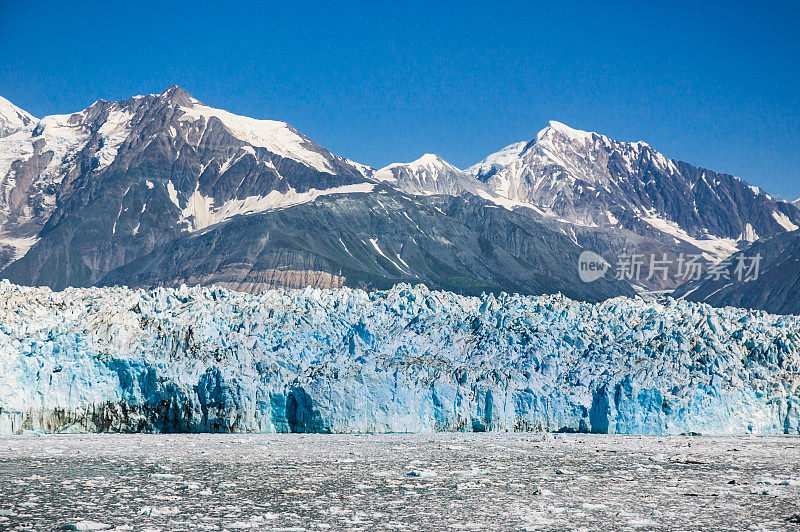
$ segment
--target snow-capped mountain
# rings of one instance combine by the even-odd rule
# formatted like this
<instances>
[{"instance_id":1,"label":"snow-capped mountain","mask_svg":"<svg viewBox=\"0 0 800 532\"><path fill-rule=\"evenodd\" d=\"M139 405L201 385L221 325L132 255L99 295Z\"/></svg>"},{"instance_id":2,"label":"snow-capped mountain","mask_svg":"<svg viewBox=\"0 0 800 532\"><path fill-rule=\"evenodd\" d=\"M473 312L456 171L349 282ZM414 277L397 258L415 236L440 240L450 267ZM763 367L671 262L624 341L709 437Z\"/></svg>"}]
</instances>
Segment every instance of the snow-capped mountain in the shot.
<instances>
[{"instance_id":1,"label":"snow-capped mountain","mask_svg":"<svg viewBox=\"0 0 800 532\"><path fill-rule=\"evenodd\" d=\"M3 276L17 282L58 288L116 283L130 286L212 282L252 291L278 286L387 286L402 279L468 293L503 290L530 293L564 292L572 297L593 300L631 293L627 283L606 280L590 285L579 282L575 265L581 248L560 232L468 194L483 192L484 185L436 156L427 155L414 163L375 170L332 154L285 123L242 117L202 104L178 86L159 94L140 96L117 102L100 101L75 114L45 117L0 140L2 153L0 213L0 241L5 247ZM473 199L456 200L454 195L463 193ZM508 227L506 234L497 233L497 227Z\"/></svg>"},{"instance_id":2,"label":"snow-capped mountain","mask_svg":"<svg viewBox=\"0 0 800 532\"><path fill-rule=\"evenodd\" d=\"M467 172L484 182L499 196L530 205L550 216L583 226L626 228L638 234L667 241L680 241L705 253L711 259L719 259L759 238L796 229L800 222L800 210L787 202L777 201L767 194L735 177L696 167L687 163L667 158L643 142L620 142L599 134L576 130L558 122L551 122L531 142L513 144L469 168Z\"/></svg>"},{"instance_id":3,"label":"snow-capped mountain","mask_svg":"<svg viewBox=\"0 0 800 532\"><path fill-rule=\"evenodd\" d=\"M532 141L513 144L463 172L432 153L410 163L395 164L376 170L331 153L284 122L243 117L205 105L178 87L117 102L99 101L80 112L37 119L2 99L0 117L5 133L0 139L0 275L19 283L63 287L116 283L144 285L214 282L251 291L277 286L386 286L399 281L423 282L429 286L470 293L501 290L534 293L564 292L571 297L592 300L631 293L628 284L647 289L669 289L679 284L676 275L649 277L646 260L640 278L582 284L577 277L577 255L586 250L600 253L613 265L615 256L633 252L646 257L698 253L711 262L755 240L795 229L800 223L800 210L734 178L668 159L643 143L624 143L553 122Z\"/></svg>"},{"instance_id":4,"label":"snow-capped mountain","mask_svg":"<svg viewBox=\"0 0 800 532\"><path fill-rule=\"evenodd\" d=\"M94 284L106 272L185 232L192 232L234 216L302 202L330 192L370 190L361 167L328 152L283 122L249 119L203 105L177 86L159 95L138 96L121 102L99 101L81 112L43 118L0 140L3 165L0 169L3 196L0 200L3 240L11 249L11 259L24 255L6 273L25 282L58 286Z\"/></svg>"},{"instance_id":5,"label":"snow-capped mountain","mask_svg":"<svg viewBox=\"0 0 800 532\"><path fill-rule=\"evenodd\" d=\"M17 131L24 129L30 124L36 121L35 117L14 105L6 99L0 96L0 137L5 137Z\"/></svg>"},{"instance_id":6,"label":"snow-capped mountain","mask_svg":"<svg viewBox=\"0 0 800 532\"><path fill-rule=\"evenodd\" d=\"M479 191L483 192L487 188L480 182L435 154L426 154L415 161L408 163L395 163L374 172L373 177L378 180L388 182L401 190L414 194L437 194L458 195L465 192L480 195Z\"/></svg>"}]
</instances>

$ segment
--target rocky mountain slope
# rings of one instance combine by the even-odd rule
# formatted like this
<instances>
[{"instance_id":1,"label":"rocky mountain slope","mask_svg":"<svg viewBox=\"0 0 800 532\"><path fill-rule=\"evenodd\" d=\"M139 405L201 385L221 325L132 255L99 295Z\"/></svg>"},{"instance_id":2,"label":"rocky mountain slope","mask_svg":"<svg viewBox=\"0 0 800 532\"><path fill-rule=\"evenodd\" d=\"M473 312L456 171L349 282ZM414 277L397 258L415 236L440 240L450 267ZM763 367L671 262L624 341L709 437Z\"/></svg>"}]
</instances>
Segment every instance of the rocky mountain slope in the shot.
<instances>
[{"instance_id":1,"label":"rocky mountain slope","mask_svg":"<svg viewBox=\"0 0 800 532\"><path fill-rule=\"evenodd\" d=\"M709 277L683 284L675 292L676 296L692 301L706 302L715 306L732 306L753 309L759 309L774 313L800 315L800 231L794 231L758 241L750 247L727 258L719 264L719 271Z\"/></svg>"},{"instance_id":2,"label":"rocky mountain slope","mask_svg":"<svg viewBox=\"0 0 800 532\"><path fill-rule=\"evenodd\" d=\"M30 427L56 432L96 431L409 432L444 431L586 431L606 433L800 434L800 398L797 393L800 344L800 321L796 319L667 299L659 303L618 297L598 304L577 303L559 296L532 297L510 296L472 298L405 285L372 294L353 289L276 291L253 295L203 287L138 291L115 288L69 289L55 293L45 288L20 287L0 282L0 376L0 433L15 433Z\"/></svg>"},{"instance_id":3,"label":"rocky mountain slope","mask_svg":"<svg viewBox=\"0 0 800 532\"><path fill-rule=\"evenodd\" d=\"M348 286L383 287L404 279L467 293L503 290L526 293L565 293L577 298L593 300L632 293L627 283L607 279L589 286L578 281L577 259L581 249L563 234L474 196L484 185L433 155L410 165L398 165L377 171L334 155L284 123L240 117L202 104L175 86L161 94L135 97L121 102L97 102L82 112L34 121L1 140L8 159L2 185L7 194L0 203L5 266L0 275L16 282L57 288L113 283L142 286L216 282L242 290L260 290L277 286ZM431 194L449 194L443 199L427 198ZM463 193L472 199L456 200Z\"/></svg>"},{"instance_id":4,"label":"rocky mountain slope","mask_svg":"<svg viewBox=\"0 0 800 532\"><path fill-rule=\"evenodd\" d=\"M369 193L329 195L301 205L237 218L179 238L107 274L99 284L133 286L215 284L251 293L275 286L299 287L315 286L387 288L398 282L412 282L468 294L503 291L538 294L559 292L578 299L594 301L618 295L633 295L633 291L626 283L604 278L588 285L579 279L577 267L580 250L568 237L526 217L489 204L471 195L416 197L382 184Z\"/></svg>"},{"instance_id":5,"label":"rocky mountain slope","mask_svg":"<svg viewBox=\"0 0 800 532\"><path fill-rule=\"evenodd\" d=\"M4 275L24 283L45 284L58 288L94 284L107 272L187 232L193 232L236 215L300 202L331 191L363 190L365 179L359 166L331 154L284 123L240 117L202 105L177 86L161 94L137 97L121 102L98 102L76 114L45 118L29 128L4 138L4 152L23 152L23 156L11 162L2 186L8 193L0 208L6 219L2 226L8 242L16 245L15 254L20 256L32 240L36 242L26 254L4 270Z\"/></svg>"},{"instance_id":6,"label":"rocky mountain slope","mask_svg":"<svg viewBox=\"0 0 800 532\"><path fill-rule=\"evenodd\" d=\"M596 250L611 261L625 249L632 253L652 254L668 254L671 264L681 253L702 255L704 263L715 262L761 238L794 230L800 226L800 212L795 205L777 199L735 177L696 167L687 163L667 158L645 143L620 142L599 134L576 130L557 122L552 122L530 142L513 144L469 168L467 172L483 182L497 195L530 206L544 216L566 222L598 242ZM620 247L605 241L604 230L596 234L593 228L610 228L630 231L643 239L631 238ZM681 280L674 270L668 283L649 287L670 287Z\"/></svg>"},{"instance_id":7,"label":"rocky mountain slope","mask_svg":"<svg viewBox=\"0 0 800 532\"><path fill-rule=\"evenodd\" d=\"M800 226L800 211L792 204L776 200L736 178L668 159L643 143L623 143L553 122L532 141L513 144L463 172L434 154L376 170L332 154L284 122L246 118L202 104L178 86L163 92L116 102L99 101L80 112L37 119L0 99L0 275L18 283L60 288L115 283L144 286L215 281L247 291L279 286L386 286L395 281L415 281L464 293L498 290L526 293L562 293L591 301L631 293L629 284L641 289L672 289L683 280L673 268L662 275L649 268L648 259L666 257L672 266L680 256L697 254L705 263L719 259L761 237L783 233ZM612 268L622 255L641 255L641 275L583 283L577 279L577 256L586 249L603 255Z\"/></svg>"}]
</instances>

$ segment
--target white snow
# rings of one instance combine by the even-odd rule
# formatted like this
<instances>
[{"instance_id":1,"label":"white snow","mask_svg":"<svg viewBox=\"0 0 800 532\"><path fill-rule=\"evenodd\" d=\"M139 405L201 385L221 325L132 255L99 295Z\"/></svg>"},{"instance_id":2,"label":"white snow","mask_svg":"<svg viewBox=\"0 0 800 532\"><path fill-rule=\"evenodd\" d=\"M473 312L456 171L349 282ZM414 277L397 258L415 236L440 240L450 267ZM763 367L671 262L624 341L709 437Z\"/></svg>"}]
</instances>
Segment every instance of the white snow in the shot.
<instances>
[{"instance_id":1,"label":"white snow","mask_svg":"<svg viewBox=\"0 0 800 532\"><path fill-rule=\"evenodd\" d=\"M411 274L403 268L385 254L378 245L377 238L370 238L369 240L373 247L376 251L393 265L397 270L409 275Z\"/></svg>"},{"instance_id":2,"label":"white snow","mask_svg":"<svg viewBox=\"0 0 800 532\"><path fill-rule=\"evenodd\" d=\"M16 249L15 250L13 257L14 261L24 256L31 247L39 241L39 236L24 237L16 238L0 236L0 245L10 246Z\"/></svg>"},{"instance_id":3,"label":"white snow","mask_svg":"<svg viewBox=\"0 0 800 532\"><path fill-rule=\"evenodd\" d=\"M592 142L595 136L601 137L596 133L575 129L557 121L549 121L549 125L537 134L537 140L542 140L544 137L553 132L557 132L565 136L570 140L579 142L584 144Z\"/></svg>"},{"instance_id":4,"label":"white snow","mask_svg":"<svg viewBox=\"0 0 800 532\"><path fill-rule=\"evenodd\" d=\"M74 166L74 154L85 145L89 138L88 132L82 123L83 117L81 113L70 115L55 115L46 117L37 122L30 122L24 129L0 138L0 224L11 211L11 196L17 186L17 174L10 169L15 161L25 161L35 155L34 143L40 143L40 153L52 152L52 156L47 166L41 169L26 193L36 197L34 201L40 209L37 213L26 207L16 211L16 224L24 229L27 222L34 221L23 233L15 233L10 237L6 228L0 230L0 238L5 238L7 243L16 247L15 257L22 256L30 246L28 242L36 237L35 228L39 224L44 222L55 207L56 199L55 191L65 176ZM34 137L32 133L35 127L39 128L41 133Z\"/></svg>"},{"instance_id":5,"label":"white snow","mask_svg":"<svg viewBox=\"0 0 800 532\"><path fill-rule=\"evenodd\" d=\"M782 212L776 210L771 213L774 220L782 227L787 231L796 231L799 227L791 221L787 215Z\"/></svg>"},{"instance_id":6,"label":"white snow","mask_svg":"<svg viewBox=\"0 0 800 532\"><path fill-rule=\"evenodd\" d=\"M417 195L446 194L458 194L465 191L475 193L485 187L480 182L437 155L428 153L409 163L393 163L372 173L374 179L391 183L400 190Z\"/></svg>"},{"instance_id":7,"label":"white snow","mask_svg":"<svg viewBox=\"0 0 800 532\"><path fill-rule=\"evenodd\" d=\"M188 107L179 108L185 113L179 120L184 121L195 121L203 119L208 120L212 117L218 118L231 133L234 137L255 147L263 147L276 154L302 163L319 171L333 174L334 170L326 156L309 148L313 143L299 134L285 122L269 120L262 120L236 115L230 112L206 106L198 103Z\"/></svg>"},{"instance_id":8,"label":"white snow","mask_svg":"<svg viewBox=\"0 0 800 532\"><path fill-rule=\"evenodd\" d=\"M753 227L751 223L748 222L740 238L740 240L747 242L754 242L758 240L759 236Z\"/></svg>"},{"instance_id":9,"label":"white snow","mask_svg":"<svg viewBox=\"0 0 800 532\"><path fill-rule=\"evenodd\" d=\"M13 187L13 175L9 176L9 171L12 163L17 160L25 160L31 157L34 152L33 146L30 140L30 131L21 131L5 137L0 137L0 181L5 177L3 194L8 194ZM9 200L4 198L6 202Z\"/></svg>"},{"instance_id":10,"label":"white snow","mask_svg":"<svg viewBox=\"0 0 800 532\"><path fill-rule=\"evenodd\" d=\"M705 258L709 260L718 260L730 255L738 250L737 240L729 238L724 238L712 236L705 239L699 239L691 236L675 222L657 217L644 217L641 219L656 229L660 231L673 236L680 241L686 242L706 252Z\"/></svg>"},{"instance_id":11,"label":"white snow","mask_svg":"<svg viewBox=\"0 0 800 532\"><path fill-rule=\"evenodd\" d=\"M484 174L494 169L503 168L518 158L528 142L522 141L510 145L490 155L483 160L466 169L466 173L476 176L480 174Z\"/></svg>"},{"instance_id":12,"label":"white snow","mask_svg":"<svg viewBox=\"0 0 800 532\"><path fill-rule=\"evenodd\" d=\"M175 205L180 208L180 204L177 192L171 180L166 183L166 185L168 196L171 202Z\"/></svg>"},{"instance_id":13,"label":"white snow","mask_svg":"<svg viewBox=\"0 0 800 532\"><path fill-rule=\"evenodd\" d=\"M320 190L314 189L299 193L291 187L287 192L273 191L265 196L249 196L242 199L229 199L216 209L214 205L214 197L204 196L197 188L188 199L186 205L182 210L179 222L187 223L187 229L192 232L226 221L236 216L252 214L310 202L320 197L335 194L369 193L375 188L375 183L359 183ZM170 197L176 205L181 206L173 186L170 190ZM168 188L173 185L168 181Z\"/></svg>"},{"instance_id":14,"label":"white snow","mask_svg":"<svg viewBox=\"0 0 800 532\"><path fill-rule=\"evenodd\" d=\"M409 163L393 163L374 172L373 177L380 181L396 182L398 180L392 170L397 169L406 169L413 174L428 173L432 179L436 179L439 175L441 171L462 172L460 170L437 155L426 153L416 160Z\"/></svg>"},{"instance_id":15,"label":"white snow","mask_svg":"<svg viewBox=\"0 0 800 532\"><path fill-rule=\"evenodd\" d=\"M38 120L27 112L16 106L6 99L0 96L0 137L28 128Z\"/></svg>"},{"instance_id":16,"label":"white snow","mask_svg":"<svg viewBox=\"0 0 800 532\"><path fill-rule=\"evenodd\" d=\"M103 146L96 152L95 158L100 162L96 169L98 171L103 169L110 165L115 159L119 148L124 141L128 138L131 130L131 126L130 122L133 116L130 112L126 110L115 109L110 111L106 120L100 128L99 133L103 141Z\"/></svg>"},{"instance_id":17,"label":"white snow","mask_svg":"<svg viewBox=\"0 0 800 532\"><path fill-rule=\"evenodd\" d=\"M681 300L686 299L693 293L697 291L700 287L701 286L698 286L688 291L680 297Z\"/></svg>"},{"instance_id":18,"label":"white snow","mask_svg":"<svg viewBox=\"0 0 800 532\"><path fill-rule=\"evenodd\" d=\"M74 531L95 531L108 530L113 528L113 526L109 524L86 520L65 524L60 527L61 530Z\"/></svg>"}]
</instances>

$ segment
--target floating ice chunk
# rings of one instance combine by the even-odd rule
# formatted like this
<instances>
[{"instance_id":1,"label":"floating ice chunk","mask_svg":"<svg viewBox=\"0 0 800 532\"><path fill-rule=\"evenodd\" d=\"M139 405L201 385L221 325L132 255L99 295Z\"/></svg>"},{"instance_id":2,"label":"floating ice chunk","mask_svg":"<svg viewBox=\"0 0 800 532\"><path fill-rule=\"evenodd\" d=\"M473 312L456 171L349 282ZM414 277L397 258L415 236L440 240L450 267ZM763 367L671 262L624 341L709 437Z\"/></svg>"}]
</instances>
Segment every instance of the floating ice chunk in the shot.
<instances>
[{"instance_id":1,"label":"floating ice chunk","mask_svg":"<svg viewBox=\"0 0 800 532\"><path fill-rule=\"evenodd\" d=\"M658 523L652 520L641 518L636 518L628 521L629 525L636 528L644 528L657 527Z\"/></svg>"},{"instance_id":2,"label":"floating ice chunk","mask_svg":"<svg viewBox=\"0 0 800 532\"><path fill-rule=\"evenodd\" d=\"M608 508L609 507L605 504L599 503L582 503L581 507L588 510L599 510Z\"/></svg>"},{"instance_id":3,"label":"floating ice chunk","mask_svg":"<svg viewBox=\"0 0 800 532\"><path fill-rule=\"evenodd\" d=\"M417 470L412 470L407 472L407 475L411 477L428 478L436 477L438 475L435 471L427 469L421 469Z\"/></svg>"},{"instance_id":4,"label":"floating ice chunk","mask_svg":"<svg viewBox=\"0 0 800 532\"><path fill-rule=\"evenodd\" d=\"M175 506L166 506L162 507L150 506L144 506L139 510L138 514L150 517L164 517L177 515L180 513L180 509Z\"/></svg>"},{"instance_id":5,"label":"floating ice chunk","mask_svg":"<svg viewBox=\"0 0 800 532\"><path fill-rule=\"evenodd\" d=\"M176 480L181 478L180 475L169 473L154 473L150 475L150 478L156 479L167 480Z\"/></svg>"},{"instance_id":6,"label":"floating ice chunk","mask_svg":"<svg viewBox=\"0 0 800 532\"><path fill-rule=\"evenodd\" d=\"M60 527L61 530L78 531L91 531L108 530L113 528L113 525L92 521L85 520L77 522L65 524Z\"/></svg>"}]
</instances>

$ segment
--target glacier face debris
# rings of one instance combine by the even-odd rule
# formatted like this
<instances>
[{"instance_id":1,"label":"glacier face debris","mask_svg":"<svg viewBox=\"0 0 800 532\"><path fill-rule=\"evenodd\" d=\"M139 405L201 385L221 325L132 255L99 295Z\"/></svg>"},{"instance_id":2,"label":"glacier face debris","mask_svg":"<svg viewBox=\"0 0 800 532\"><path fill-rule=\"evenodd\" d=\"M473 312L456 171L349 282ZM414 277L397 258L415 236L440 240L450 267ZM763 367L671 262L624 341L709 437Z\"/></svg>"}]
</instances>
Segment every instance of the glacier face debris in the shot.
<instances>
[{"instance_id":1,"label":"glacier face debris","mask_svg":"<svg viewBox=\"0 0 800 532\"><path fill-rule=\"evenodd\" d=\"M514 430L670 434L800 433L800 318L665 299L659 302L619 298L596 304L576 302L559 295L534 297L511 295L468 297L401 284L388 291L367 293L356 289L271 290L262 294L244 294L213 287L143 290L119 288L70 288L63 291L19 286L0 282L0 434L39 428L48 432L125 431L397 432Z\"/></svg>"}]
</instances>

